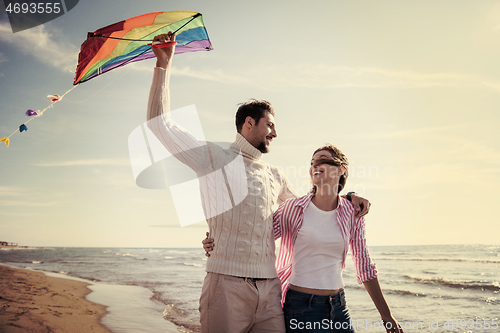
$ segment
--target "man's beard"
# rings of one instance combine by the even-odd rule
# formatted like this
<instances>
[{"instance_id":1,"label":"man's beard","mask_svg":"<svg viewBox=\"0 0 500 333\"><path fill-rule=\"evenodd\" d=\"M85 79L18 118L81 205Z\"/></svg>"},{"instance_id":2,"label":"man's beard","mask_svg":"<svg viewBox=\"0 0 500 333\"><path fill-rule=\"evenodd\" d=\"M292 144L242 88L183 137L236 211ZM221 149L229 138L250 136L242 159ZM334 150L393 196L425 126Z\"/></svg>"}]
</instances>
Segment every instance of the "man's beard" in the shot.
<instances>
[{"instance_id":1,"label":"man's beard","mask_svg":"<svg viewBox=\"0 0 500 333\"><path fill-rule=\"evenodd\" d=\"M265 142L261 142L256 148L257 149L262 153L264 154L269 152L269 148L270 147L266 146Z\"/></svg>"}]
</instances>

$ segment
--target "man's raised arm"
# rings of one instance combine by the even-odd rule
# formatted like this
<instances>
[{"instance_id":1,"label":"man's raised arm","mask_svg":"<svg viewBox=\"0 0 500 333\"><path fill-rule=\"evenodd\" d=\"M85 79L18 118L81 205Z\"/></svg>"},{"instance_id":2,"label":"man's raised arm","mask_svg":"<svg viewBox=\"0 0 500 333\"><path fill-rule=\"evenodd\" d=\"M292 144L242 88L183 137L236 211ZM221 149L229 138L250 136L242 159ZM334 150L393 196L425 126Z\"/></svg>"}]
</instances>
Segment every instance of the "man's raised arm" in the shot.
<instances>
[{"instance_id":1,"label":"man's raised arm","mask_svg":"<svg viewBox=\"0 0 500 333\"><path fill-rule=\"evenodd\" d=\"M170 115L170 101L169 84L171 67L175 48L175 44L164 47L153 47L153 51L157 58L156 67L154 70L153 80L150 92L147 113L148 127L171 154L196 172L200 171L203 166L206 166L206 162L208 158L207 146L205 142L199 141L192 135L183 128L173 121ZM162 43L175 42L175 34L170 33L159 35L154 37L154 43Z\"/></svg>"},{"instance_id":2,"label":"man's raised arm","mask_svg":"<svg viewBox=\"0 0 500 333\"><path fill-rule=\"evenodd\" d=\"M157 58L152 87L150 93L148 106L147 119L148 121L154 118L170 111L169 81L172 62L175 49L175 43L170 46L162 48L151 47ZM170 33L168 34L159 35L154 37L155 42L160 43L175 42L175 34Z\"/></svg>"}]
</instances>

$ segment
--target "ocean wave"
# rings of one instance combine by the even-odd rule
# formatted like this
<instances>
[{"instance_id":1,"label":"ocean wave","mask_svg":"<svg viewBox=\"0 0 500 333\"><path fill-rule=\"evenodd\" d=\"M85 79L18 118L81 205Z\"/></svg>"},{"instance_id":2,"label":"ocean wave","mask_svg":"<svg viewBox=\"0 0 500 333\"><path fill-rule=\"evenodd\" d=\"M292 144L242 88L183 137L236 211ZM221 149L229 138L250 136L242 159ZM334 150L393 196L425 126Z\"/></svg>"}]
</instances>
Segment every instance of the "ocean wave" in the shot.
<instances>
[{"instance_id":1,"label":"ocean wave","mask_svg":"<svg viewBox=\"0 0 500 333\"><path fill-rule=\"evenodd\" d=\"M357 284L355 285L345 285L345 288L348 289L352 289L365 290L365 287L363 285L359 285Z\"/></svg>"},{"instance_id":2,"label":"ocean wave","mask_svg":"<svg viewBox=\"0 0 500 333\"><path fill-rule=\"evenodd\" d=\"M183 310L178 308L172 303L167 303L162 315L166 319L171 322L181 327L187 329L191 332L200 332L200 326L196 319L195 319Z\"/></svg>"},{"instance_id":3,"label":"ocean wave","mask_svg":"<svg viewBox=\"0 0 500 333\"><path fill-rule=\"evenodd\" d=\"M174 257L169 256L167 256L165 257L163 258L169 260L171 259L174 259Z\"/></svg>"},{"instance_id":4,"label":"ocean wave","mask_svg":"<svg viewBox=\"0 0 500 333\"><path fill-rule=\"evenodd\" d=\"M462 280L449 280L441 278L423 278L404 275L404 277L413 281L416 282L429 285L439 285L452 288L464 289L481 290L487 290L496 292L500 292L500 285L486 281Z\"/></svg>"},{"instance_id":5,"label":"ocean wave","mask_svg":"<svg viewBox=\"0 0 500 333\"><path fill-rule=\"evenodd\" d=\"M485 299L485 303L493 305L500 305L500 299L499 299L495 297L492 297Z\"/></svg>"},{"instance_id":6,"label":"ocean wave","mask_svg":"<svg viewBox=\"0 0 500 333\"><path fill-rule=\"evenodd\" d=\"M435 272L423 270L422 272L428 274L434 274L434 275L438 273L436 272Z\"/></svg>"},{"instance_id":7,"label":"ocean wave","mask_svg":"<svg viewBox=\"0 0 500 333\"><path fill-rule=\"evenodd\" d=\"M60 271L52 270L43 270L46 271L54 273L62 274L86 280L93 282L101 282L101 280L99 279L83 275L84 274L75 274L71 272Z\"/></svg>"},{"instance_id":8,"label":"ocean wave","mask_svg":"<svg viewBox=\"0 0 500 333\"><path fill-rule=\"evenodd\" d=\"M433 295L432 297L436 299L449 300L469 299L471 298L458 297L450 295ZM475 298L474 298L470 300L477 301L477 299Z\"/></svg>"},{"instance_id":9,"label":"ocean wave","mask_svg":"<svg viewBox=\"0 0 500 333\"><path fill-rule=\"evenodd\" d=\"M165 252L169 253L184 254L188 254L192 252L190 251L183 251L173 250L169 250Z\"/></svg>"},{"instance_id":10,"label":"ocean wave","mask_svg":"<svg viewBox=\"0 0 500 333\"><path fill-rule=\"evenodd\" d=\"M422 293L417 293L406 290L390 289L384 288L383 290L384 294L389 294L405 296L426 297L429 295ZM362 285L350 285L350 284L345 286L346 290L354 289L361 290L365 290L365 287Z\"/></svg>"},{"instance_id":11,"label":"ocean wave","mask_svg":"<svg viewBox=\"0 0 500 333\"><path fill-rule=\"evenodd\" d=\"M378 260L385 260L406 261L432 261L453 262L462 262L483 263L487 263L500 264L500 260L495 260L477 259L473 259L451 258L395 258L377 257L372 258L377 261Z\"/></svg>"},{"instance_id":12,"label":"ocean wave","mask_svg":"<svg viewBox=\"0 0 500 333\"><path fill-rule=\"evenodd\" d=\"M183 265L197 267L203 267L205 266L200 264L194 263L185 263L184 261Z\"/></svg>"},{"instance_id":13,"label":"ocean wave","mask_svg":"<svg viewBox=\"0 0 500 333\"><path fill-rule=\"evenodd\" d=\"M384 293L386 294L390 294L406 296L425 297L427 297L427 295L423 293L417 293L405 290L389 289L384 289Z\"/></svg>"},{"instance_id":14,"label":"ocean wave","mask_svg":"<svg viewBox=\"0 0 500 333\"><path fill-rule=\"evenodd\" d=\"M476 304L482 302L483 302L489 305L498 305L500 304L500 300L495 297L493 297L485 298L480 295L473 297L465 297L461 295L460 297L449 295L432 295L430 294L428 295L435 299L448 300L459 300L460 302L465 301L471 302L469 303L472 304Z\"/></svg>"},{"instance_id":15,"label":"ocean wave","mask_svg":"<svg viewBox=\"0 0 500 333\"><path fill-rule=\"evenodd\" d=\"M35 264L43 264L43 261L33 261L30 263Z\"/></svg>"},{"instance_id":16,"label":"ocean wave","mask_svg":"<svg viewBox=\"0 0 500 333\"><path fill-rule=\"evenodd\" d=\"M193 313L184 310L178 307L173 301L168 299L164 299L163 293L159 292L153 290L153 296L149 299L158 301L165 304L165 308L162 314L163 318L175 324L180 327L178 329L182 332L200 332L199 318L197 312Z\"/></svg>"}]
</instances>

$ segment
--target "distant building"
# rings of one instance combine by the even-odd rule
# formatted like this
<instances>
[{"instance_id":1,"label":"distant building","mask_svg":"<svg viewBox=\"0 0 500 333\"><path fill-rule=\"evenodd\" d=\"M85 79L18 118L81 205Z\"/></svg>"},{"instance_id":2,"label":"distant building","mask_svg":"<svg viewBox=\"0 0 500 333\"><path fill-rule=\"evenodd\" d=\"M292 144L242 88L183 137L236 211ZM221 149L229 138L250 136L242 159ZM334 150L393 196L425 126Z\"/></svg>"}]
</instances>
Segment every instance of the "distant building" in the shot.
<instances>
[{"instance_id":1,"label":"distant building","mask_svg":"<svg viewBox=\"0 0 500 333\"><path fill-rule=\"evenodd\" d=\"M0 242L0 246L18 246L18 243L9 242L1 241Z\"/></svg>"}]
</instances>

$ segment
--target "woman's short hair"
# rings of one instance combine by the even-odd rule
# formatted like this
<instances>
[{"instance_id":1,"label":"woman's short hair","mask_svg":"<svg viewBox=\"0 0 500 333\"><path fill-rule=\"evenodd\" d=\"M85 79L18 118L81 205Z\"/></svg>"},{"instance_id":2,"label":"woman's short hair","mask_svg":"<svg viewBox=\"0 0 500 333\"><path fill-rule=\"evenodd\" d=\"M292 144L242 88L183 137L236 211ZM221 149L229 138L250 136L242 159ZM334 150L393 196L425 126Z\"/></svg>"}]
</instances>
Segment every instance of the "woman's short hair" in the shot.
<instances>
[{"instance_id":1,"label":"woman's short hair","mask_svg":"<svg viewBox=\"0 0 500 333\"><path fill-rule=\"evenodd\" d=\"M242 104L241 103L236 113L236 126L238 133L240 133L247 117L249 116L255 120L257 126L258 122L259 124L260 119L264 117L267 111L268 112L275 117L274 109L269 101L252 99Z\"/></svg>"},{"instance_id":2,"label":"woman's short hair","mask_svg":"<svg viewBox=\"0 0 500 333\"><path fill-rule=\"evenodd\" d=\"M331 144L327 144L324 146L319 148L314 151L313 155L320 151L326 151L330 152L336 165L345 167L345 173L339 178L338 193L340 193L345 186L348 175L348 169L349 163L347 157L343 154L341 150L335 146ZM315 192L315 188L313 185L313 192Z\"/></svg>"}]
</instances>

